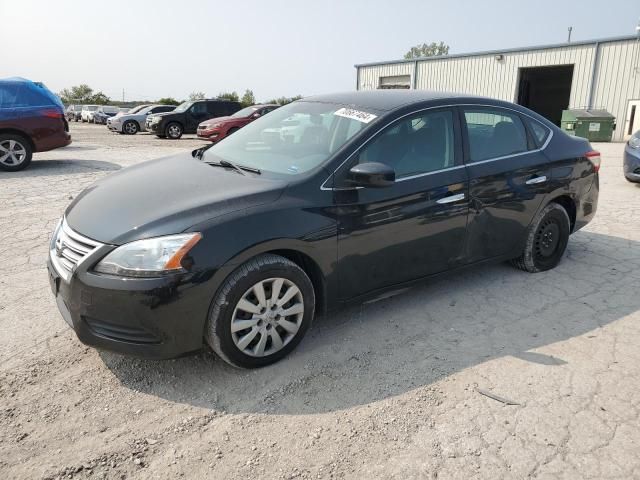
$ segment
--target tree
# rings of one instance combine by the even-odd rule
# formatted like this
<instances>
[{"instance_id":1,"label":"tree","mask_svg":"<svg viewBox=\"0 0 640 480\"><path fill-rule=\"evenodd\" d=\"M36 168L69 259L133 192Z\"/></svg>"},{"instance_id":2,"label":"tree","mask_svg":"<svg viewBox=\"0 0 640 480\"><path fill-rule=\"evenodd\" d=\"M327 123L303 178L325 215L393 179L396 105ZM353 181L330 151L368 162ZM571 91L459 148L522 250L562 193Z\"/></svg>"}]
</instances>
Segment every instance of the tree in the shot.
<instances>
[{"instance_id":1,"label":"tree","mask_svg":"<svg viewBox=\"0 0 640 480\"><path fill-rule=\"evenodd\" d=\"M163 97L158 100L157 103L163 105L179 105L180 102L175 99L171 97Z\"/></svg>"},{"instance_id":2,"label":"tree","mask_svg":"<svg viewBox=\"0 0 640 480\"><path fill-rule=\"evenodd\" d=\"M62 101L66 104L86 104L91 103L90 101L93 94L93 89L86 84L82 84L77 86L73 86L69 89L64 89L58 94Z\"/></svg>"},{"instance_id":3,"label":"tree","mask_svg":"<svg viewBox=\"0 0 640 480\"><path fill-rule=\"evenodd\" d=\"M100 91L94 94L94 90L86 84L82 84L77 86L73 86L69 89L63 89L58 95L65 104L92 104L105 105L111 102L110 98L102 92Z\"/></svg>"},{"instance_id":4,"label":"tree","mask_svg":"<svg viewBox=\"0 0 640 480\"><path fill-rule=\"evenodd\" d=\"M247 107L255 104L256 102L255 97L252 91L252 90L247 89L242 97L240 101L243 107Z\"/></svg>"},{"instance_id":5,"label":"tree","mask_svg":"<svg viewBox=\"0 0 640 480\"><path fill-rule=\"evenodd\" d=\"M88 99L87 103L101 105L106 105L110 103L112 103L111 102L110 98L100 91L93 95Z\"/></svg>"},{"instance_id":6,"label":"tree","mask_svg":"<svg viewBox=\"0 0 640 480\"><path fill-rule=\"evenodd\" d=\"M298 96L290 97L284 97L284 96L277 98L275 98L267 102L268 103L273 104L277 104L282 106L295 101L304 98L300 95L296 95Z\"/></svg>"},{"instance_id":7,"label":"tree","mask_svg":"<svg viewBox=\"0 0 640 480\"><path fill-rule=\"evenodd\" d=\"M409 59L425 57L430 57L444 55L448 55L450 47L442 41L438 43L433 42L429 44L424 43L421 45L417 45L411 48L404 56L405 59Z\"/></svg>"},{"instance_id":8,"label":"tree","mask_svg":"<svg viewBox=\"0 0 640 480\"><path fill-rule=\"evenodd\" d=\"M219 98L224 99L231 101L239 102L240 101L237 92L234 91L229 93L229 92L220 93L218 96Z\"/></svg>"},{"instance_id":9,"label":"tree","mask_svg":"<svg viewBox=\"0 0 640 480\"><path fill-rule=\"evenodd\" d=\"M194 92L190 93L188 98L190 102L191 101L192 101L204 99L206 98L206 96L204 92Z\"/></svg>"}]
</instances>

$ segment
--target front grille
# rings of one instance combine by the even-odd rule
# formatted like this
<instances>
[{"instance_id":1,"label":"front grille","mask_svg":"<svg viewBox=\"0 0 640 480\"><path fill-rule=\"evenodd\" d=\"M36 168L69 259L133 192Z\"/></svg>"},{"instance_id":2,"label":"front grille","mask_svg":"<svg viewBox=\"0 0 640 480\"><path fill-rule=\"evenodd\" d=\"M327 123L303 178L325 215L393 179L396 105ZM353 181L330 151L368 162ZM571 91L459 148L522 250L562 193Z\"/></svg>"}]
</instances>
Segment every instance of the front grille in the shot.
<instances>
[{"instance_id":1,"label":"front grille","mask_svg":"<svg viewBox=\"0 0 640 480\"><path fill-rule=\"evenodd\" d=\"M63 221L52 244L50 254L52 262L58 273L67 281L77 267L89 254L102 245L101 243L92 240L85 237L72 230L67 224L65 218Z\"/></svg>"}]
</instances>

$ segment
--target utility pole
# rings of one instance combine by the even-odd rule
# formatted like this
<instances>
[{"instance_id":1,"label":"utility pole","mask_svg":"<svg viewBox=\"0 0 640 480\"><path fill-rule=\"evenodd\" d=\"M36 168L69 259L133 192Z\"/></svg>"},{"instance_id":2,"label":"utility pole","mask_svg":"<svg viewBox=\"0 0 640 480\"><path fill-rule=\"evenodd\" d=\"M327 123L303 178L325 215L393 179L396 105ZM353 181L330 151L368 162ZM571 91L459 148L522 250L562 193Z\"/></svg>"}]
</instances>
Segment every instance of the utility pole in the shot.
<instances>
[{"instance_id":1,"label":"utility pole","mask_svg":"<svg viewBox=\"0 0 640 480\"><path fill-rule=\"evenodd\" d=\"M124 104L125 100L125 90L123 87L122 92L122 101Z\"/></svg>"},{"instance_id":2,"label":"utility pole","mask_svg":"<svg viewBox=\"0 0 640 480\"><path fill-rule=\"evenodd\" d=\"M568 38L567 43L570 43L571 42L572 26L569 26L568 29Z\"/></svg>"}]
</instances>

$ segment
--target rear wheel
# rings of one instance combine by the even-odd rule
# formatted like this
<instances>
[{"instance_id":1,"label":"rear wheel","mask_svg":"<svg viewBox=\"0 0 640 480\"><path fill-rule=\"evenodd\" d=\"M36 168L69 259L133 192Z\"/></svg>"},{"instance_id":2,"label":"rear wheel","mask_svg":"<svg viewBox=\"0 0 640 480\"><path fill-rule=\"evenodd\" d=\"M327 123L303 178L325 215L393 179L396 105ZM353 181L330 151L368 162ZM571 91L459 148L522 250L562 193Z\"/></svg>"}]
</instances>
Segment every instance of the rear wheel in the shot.
<instances>
[{"instance_id":1,"label":"rear wheel","mask_svg":"<svg viewBox=\"0 0 640 480\"><path fill-rule=\"evenodd\" d=\"M127 120L123 125L122 129L125 134L132 135L137 133L139 129L138 125L135 121L131 120Z\"/></svg>"},{"instance_id":2,"label":"rear wheel","mask_svg":"<svg viewBox=\"0 0 640 480\"><path fill-rule=\"evenodd\" d=\"M283 257L271 254L264 254L248 261L233 272L225 282L213 301L205 333L207 342L218 356L232 365L244 368L256 368L276 362L292 351L299 343L311 324L315 308L315 298L312 283L304 271L295 263Z\"/></svg>"},{"instance_id":3,"label":"rear wheel","mask_svg":"<svg viewBox=\"0 0 640 480\"><path fill-rule=\"evenodd\" d=\"M27 167L31 161L32 157L32 148L30 143L23 137L13 134L0 135L0 170L9 171L18 171Z\"/></svg>"},{"instance_id":4,"label":"rear wheel","mask_svg":"<svg viewBox=\"0 0 640 480\"><path fill-rule=\"evenodd\" d=\"M173 139L178 139L182 136L183 132L182 126L180 124L173 122L166 126L165 133L166 137Z\"/></svg>"},{"instance_id":5,"label":"rear wheel","mask_svg":"<svg viewBox=\"0 0 640 480\"><path fill-rule=\"evenodd\" d=\"M521 255L517 258L512 260L512 264L522 270L534 273L551 269L558 265L567 247L571 227L569 217L565 209L557 203L550 203L538 214L529 227L525 246Z\"/></svg>"}]
</instances>

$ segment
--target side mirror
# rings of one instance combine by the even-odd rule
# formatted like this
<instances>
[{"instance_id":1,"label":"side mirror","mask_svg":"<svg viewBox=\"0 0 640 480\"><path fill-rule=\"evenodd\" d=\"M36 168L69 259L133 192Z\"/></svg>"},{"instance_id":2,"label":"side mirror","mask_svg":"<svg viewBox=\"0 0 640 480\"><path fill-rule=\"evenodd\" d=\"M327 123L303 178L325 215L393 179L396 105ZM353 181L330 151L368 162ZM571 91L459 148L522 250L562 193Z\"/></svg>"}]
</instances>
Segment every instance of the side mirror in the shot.
<instances>
[{"instance_id":1,"label":"side mirror","mask_svg":"<svg viewBox=\"0 0 640 480\"><path fill-rule=\"evenodd\" d=\"M386 164L375 162L368 162L356 165L350 169L348 181L353 185L358 186L378 188L386 187L395 183L395 170Z\"/></svg>"},{"instance_id":2,"label":"side mirror","mask_svg":"<svg viewBox=\"0 0 640 480\"><path fill-rule=\"evenodd\" d=\"M257 112L253 114L250 116L254 119L256 119L260 117L261 115L261 114Z\"/></svg>"}]
</instances>

